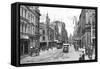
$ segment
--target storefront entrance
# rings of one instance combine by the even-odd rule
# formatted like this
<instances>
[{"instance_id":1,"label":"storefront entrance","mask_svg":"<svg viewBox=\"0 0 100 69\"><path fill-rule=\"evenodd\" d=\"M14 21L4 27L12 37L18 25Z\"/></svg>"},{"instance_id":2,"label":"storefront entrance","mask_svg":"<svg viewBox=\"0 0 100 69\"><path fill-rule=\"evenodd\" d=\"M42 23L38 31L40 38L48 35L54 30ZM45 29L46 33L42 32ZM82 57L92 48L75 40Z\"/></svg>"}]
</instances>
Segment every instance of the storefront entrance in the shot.
<instances>
[{"instance_id":1,"label":"storefront entrance","mask_svg":"<svg viewBox=\"0 0 100 69\"><path fill-rule=\"evenodd\" d=\"M45 50L47 47L47 46L46 42L41 42L40 44L40 48L41 50Z\"/></svg>"},{"instance_id":2,"label":"storefront entrance","mask_svg":"<svg viewBox=\"0 0 100 69\"><path fill-rule=\"evenodd\" d=\"M20 55L27 55L29 52L29 47L28 49L29 45L29 41L24 39L20 39Z\"/></svg>"}]
</instances>

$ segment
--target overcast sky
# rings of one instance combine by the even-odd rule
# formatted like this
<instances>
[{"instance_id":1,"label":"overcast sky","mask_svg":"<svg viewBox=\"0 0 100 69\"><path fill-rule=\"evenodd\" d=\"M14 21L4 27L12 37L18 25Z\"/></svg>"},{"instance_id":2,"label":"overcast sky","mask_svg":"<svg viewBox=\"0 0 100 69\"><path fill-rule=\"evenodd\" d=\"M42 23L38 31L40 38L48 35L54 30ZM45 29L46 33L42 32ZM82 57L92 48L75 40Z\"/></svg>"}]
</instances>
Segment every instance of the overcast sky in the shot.
<instances>
[{"instance_id":1,"label":"overcast sky","mask_svg":"<svg viewBox=\"0 0 100 69\"><path fill-rule=\"evenodd\" d=\"M66 27L65 27L68 33L68 35L69 37L71 33L73 36L74 26L74 22L73 24L74 15L77 19L78 21L79 17L79 16L81 12L81 9L68 8L64 8L50 7L39 7L41 15L40 20L40 22L45 22L45 17L48 12L49 19L50 17L50 22L57 20L64 22L65 22Z\"/></svg>"}]
</instances>

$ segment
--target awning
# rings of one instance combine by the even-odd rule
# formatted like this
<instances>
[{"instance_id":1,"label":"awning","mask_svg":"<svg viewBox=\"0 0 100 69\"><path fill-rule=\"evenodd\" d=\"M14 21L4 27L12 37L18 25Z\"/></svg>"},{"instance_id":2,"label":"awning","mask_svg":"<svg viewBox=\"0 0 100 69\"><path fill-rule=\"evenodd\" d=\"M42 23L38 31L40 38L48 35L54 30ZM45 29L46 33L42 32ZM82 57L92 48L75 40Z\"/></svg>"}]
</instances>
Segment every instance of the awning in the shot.
<instances>
[{"instance_id":1,"label":"awning","mask_svg":"<svg viewBox=\"0 0 100 69\"><path fill-rule=\"evenodd\" d=\"M26 35L20 35L20 38L23 39L28 39L30 38Z\"/></svg>"}]
</instances>

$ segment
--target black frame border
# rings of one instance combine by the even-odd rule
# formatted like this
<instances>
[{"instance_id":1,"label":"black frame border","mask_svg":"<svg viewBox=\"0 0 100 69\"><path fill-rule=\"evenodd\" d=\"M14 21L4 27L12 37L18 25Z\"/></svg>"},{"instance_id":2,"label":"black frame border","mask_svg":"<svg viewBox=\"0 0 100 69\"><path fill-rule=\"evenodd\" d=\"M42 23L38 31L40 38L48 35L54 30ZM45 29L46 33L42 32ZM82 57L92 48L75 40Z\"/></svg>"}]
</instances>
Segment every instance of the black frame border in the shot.
<instances>
[{"instance_id":1,"label":"black frame border","mask_svg":"<svg viewBox=\"0 0 100 69\"><path fill-rule=\"evenodd\" d=\"M39 65L37 66L44 65L49 65L64 64L69 64L72 63L70 64L76 63L80 63L93 62L97 62L98 60L97 56L98 58L97 54L98 55L97 51L98 53L98 39L97 38L98 34L97 36L98 32L97 34L98 29L97 28L98 28L98 24L97 19L98 21L98 15L97 17L98 13L98 7L83 6L78 6L70 5L66 5L52 4L48 4L38 3L34 3L20 2L15 2L17 3L13 3L12 6L15 5L14 9L15 7L16 9L15 10L17 11L14 11L10 10L12 11L11 15L12 13L11 20L11 26L12 24L11 29L12 32L10 33L12 34L11 36L12 40L11 38L11 45L12 44L11 47L11 64L18 67L27 66L35 66ZM95 51L96 57L95 55L95 60L90 60L76 61L64 61L52 62L38 63L34 63L20 64L20 5L35 6L51 7L65 8L69 8L82 9L95 9L96 11L96 27L95 26L96 32L95 30L96 38L96 44ZM14 38L16 37L16 39L14 43L12 43L13 42L13 38ZM12 25L13 22L17 23L14 25ZM15 30L14 34L13 32L12 28L13 29ZM13 45L15 45L15 48L12 46ZM14 18L12 17L16 17L16 19ZM13 37L12 35L16 35ZM13 10L13 7L12 8ZM15 27L12 27L13 26ZM12 50L13 49L15 50ZM13 52L15 53L12 53ZM15 54L17 55L14 55Z\"/></svg>"}]
</instances>

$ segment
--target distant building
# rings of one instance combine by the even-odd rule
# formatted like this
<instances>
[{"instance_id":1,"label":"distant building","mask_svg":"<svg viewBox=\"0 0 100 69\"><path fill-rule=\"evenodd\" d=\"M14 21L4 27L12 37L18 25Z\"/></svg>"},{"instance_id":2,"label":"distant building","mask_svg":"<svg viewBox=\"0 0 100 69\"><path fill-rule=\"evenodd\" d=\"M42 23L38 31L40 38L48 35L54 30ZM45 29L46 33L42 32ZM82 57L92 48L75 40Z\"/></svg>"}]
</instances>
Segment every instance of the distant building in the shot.
<instances>
[{"instance_id":1,"label":"distant building","mask_svg":"<svg viewBox=\"0 0 100 69\"><path fill-rule=\"evenodd\" d=\"M41 22L40 25L40 45L41 47L39 48L45 48L43 47L48 48L55 45L53 45L54 39L54 32L53 25L50 24L50 19L47 13L46 17L46 21L45 22Z\"/></svg>"},{"instance_id":2,"label":"distant building","mask_svg":"<svg viewBox=\"0 0 100 69\"><path fill-rule=\"evenodd\" d=\"M39 24L40 16L40 12L38 8L38 6L27 6L21 5L20 8L20 51L21 55L25 55L30 53L31 52L30 49L34 47L36 48L37 47L38 49L39 43Z\"/></svg>"},{"instance_id":3,"label":"distant building","mask_svg":"<svg viewBox=\"0 0 100 69\"><path fill-rule=\"evenodd\" d=\"M54 40L59 40L58 35L59 37L59 30L58 25L59 21L53 21L51 24L53 25L54 31Z\"/></svg>"},{"instance_id":4,"label":"distant building","mask_svg":"<svg viewBox=\"0 0 100 69\"><path fill-rule=\"evenodd\" d=\"M47 37L46 32L46 25L43 23L38 24L40 25L40 31L39 29L40 35L40 47L42 50L45 46L46 49L47 45L47 40L46 35Z\"/></svg>"},{"instance_id":5,"label":"distant building","mask_svg":"<svg viewBox=\"0 0 100 69\"><path fill-rule=\"evenodd\" d=\"M73 37L71 33L70 36L68 38L68 43L72 44L73 42Z\"/></svg>"},{"instance_id":6,"label":"distant building","mask_svg":"<svg viewBox=\"0 0 100 69\"><path fill-rule=\"evenodd\" d=\"M45 42L46 40L46 25L44 23L40 23L40 28L39 32L40 30L40 34L41 38L40 36L40 42Z\"/></svg>"},{"instance_id":7,"label":"distant building","mask_svg":"<svg viewBox=\"0 0 100 69\"><path fill-rule=\"evenodd\" d=\"M63 43L67 43L68 41L68 37L67 30L65 28L65 23L61 21L58 21L58 20L51 23L54 25L54 30L55 28L54 33L54 40L57 40Z\"/></svg>"},{"instance_id":8,"label":"distant building","mask_svg":"<svg viewBox=\"0 0 100 69\"><path fill-rule=\"evenodd\" d=\"M40 36L40 46L42 46L43 47L44 46L45 48L50 48L50 47L53 47L57 45L54 45L58 40L59 42L66 43L68 42L68 35L67 35L67 30L65 29L65 23L61 21L58 21L58 20L57 21L50 22L50 19L47 13L45 18L45 22L40 22L40 34L42 35ZM46 47L45 47L46 46Z\"/></svg>"}]
</instances>

